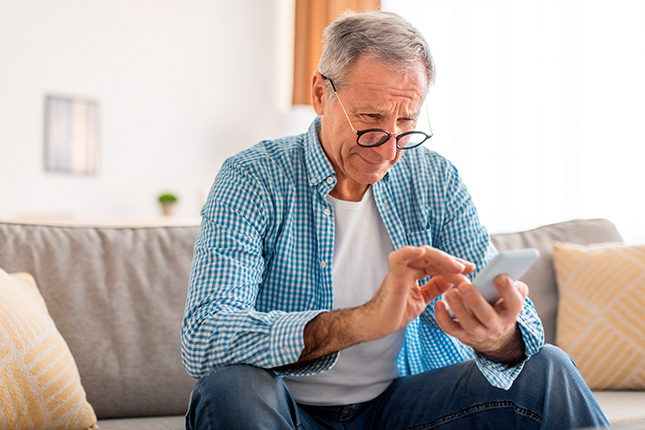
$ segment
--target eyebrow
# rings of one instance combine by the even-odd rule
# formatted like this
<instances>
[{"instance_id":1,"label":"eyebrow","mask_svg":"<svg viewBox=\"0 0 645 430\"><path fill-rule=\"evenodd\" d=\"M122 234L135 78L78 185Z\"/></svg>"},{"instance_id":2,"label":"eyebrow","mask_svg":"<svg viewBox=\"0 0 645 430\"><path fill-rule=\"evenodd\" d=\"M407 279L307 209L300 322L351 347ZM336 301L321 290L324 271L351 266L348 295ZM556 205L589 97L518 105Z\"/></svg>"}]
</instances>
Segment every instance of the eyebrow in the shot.
<instances>
[{"instance_id":1,"label":"eyebrow","mask_svg":"<svg viewBox=\"0 0 645 430\"><path fill-rule=\"evenodd\" d=\"M358 112L366 113L370 113L383 114L384 110L378 108L373 105L369 104L361 107L359 109L353 108L351 105L349 108L350 112L354 114L361 114ZM412 113L406 111L402 117L403 118L408 118L416 120L420 117L420 111Z\"/></svg>"}]
</instances>

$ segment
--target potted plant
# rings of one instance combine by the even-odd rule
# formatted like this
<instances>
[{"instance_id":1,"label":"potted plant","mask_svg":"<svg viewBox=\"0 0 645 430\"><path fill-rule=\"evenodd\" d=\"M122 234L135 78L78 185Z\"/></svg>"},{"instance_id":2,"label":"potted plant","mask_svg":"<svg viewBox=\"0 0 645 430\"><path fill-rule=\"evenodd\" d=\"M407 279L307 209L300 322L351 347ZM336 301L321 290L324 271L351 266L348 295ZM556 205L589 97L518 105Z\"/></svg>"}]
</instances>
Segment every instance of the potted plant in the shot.
<instances>
[{"instance_id":1,"label":"potted plant","mask_svg":"<svg viewBox=\"0 0 645 430\"><path fill-rule=\"evenodd\" d=\"M177 203L178 199L174 194L170 193L165 193L160 195L158 199L162 207L162 211L164 216L168 216L172 215L172 212L175 204Z\"/></svg>"}]
</instances>

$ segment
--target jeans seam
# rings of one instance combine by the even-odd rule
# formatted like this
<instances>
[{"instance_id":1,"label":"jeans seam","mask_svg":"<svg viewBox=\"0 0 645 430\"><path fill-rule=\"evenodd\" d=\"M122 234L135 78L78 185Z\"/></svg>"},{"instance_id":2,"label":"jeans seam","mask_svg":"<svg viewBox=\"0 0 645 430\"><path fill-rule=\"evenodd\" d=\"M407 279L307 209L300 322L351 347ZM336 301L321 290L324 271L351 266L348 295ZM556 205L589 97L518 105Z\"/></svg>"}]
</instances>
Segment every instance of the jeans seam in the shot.
<instances>
[{"instance_id":1,"label":"jeans seam","mask_svg":"<svg viewBox=\"0 0 645 430\"><path fill-rule=\"evenodd\" d=\"M499 401L495 402L490 402L477 405L471 407L442 417L432 422L414 426L402 430L429 430L476 413L493 409L512 408L516 414L520 415L533 420L540 424L542 420L541 416L527 409L518 406L510 401Z\"/></svg>"}]
</instances>

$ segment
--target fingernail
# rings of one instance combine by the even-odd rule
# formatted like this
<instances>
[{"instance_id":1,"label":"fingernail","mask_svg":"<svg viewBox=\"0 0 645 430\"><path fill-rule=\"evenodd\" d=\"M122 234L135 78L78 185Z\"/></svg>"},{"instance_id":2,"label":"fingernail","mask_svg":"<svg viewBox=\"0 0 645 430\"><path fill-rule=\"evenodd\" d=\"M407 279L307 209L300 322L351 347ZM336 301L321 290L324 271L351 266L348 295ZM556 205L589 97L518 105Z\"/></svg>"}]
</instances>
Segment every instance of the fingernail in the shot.
<instances>
[{"instance_id":1,"label":"fingernail","mask_svg":"<svg viewBox=\"0 0 645 430\"><path fill-rule=\"evenodd\" d=\"M464 295L468 295L472 293L472 287L468 284L462 284L459 289Z\"/></svg>"},{"instance_id":2,"label":"fingernail","mask_svg":"<svg viewBox=\"0 0 645 430\"><path fill-rule=\"evenodd\" d=\"M503 275L498 275L495 279L495 283L496 285L501 287L505 285L507 283L507 279L509 279Z\"/></svg>"}]
</instances>

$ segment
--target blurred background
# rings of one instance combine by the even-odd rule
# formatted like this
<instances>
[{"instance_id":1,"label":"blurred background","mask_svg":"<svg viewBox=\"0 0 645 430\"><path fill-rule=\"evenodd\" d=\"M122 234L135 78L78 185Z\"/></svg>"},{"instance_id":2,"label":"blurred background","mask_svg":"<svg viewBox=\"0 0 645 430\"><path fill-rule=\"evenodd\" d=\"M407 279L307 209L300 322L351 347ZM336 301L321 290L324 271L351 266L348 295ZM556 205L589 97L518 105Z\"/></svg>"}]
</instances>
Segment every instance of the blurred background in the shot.
<instances>
[{"instance_id":1,"label":"blurred background","mask_svg":"<svg viewBox=\"0 0 645 430\"><path fill-rule=\"evenodd\" d=\"M294 98L294 49L303 38L294 25L306 4L311 15L326 7L326 13L344 7L343 1L265 0L94 0L0 0L0 218L98 219L153 217L162 215L157 197L168 192L178 197L174 216L198 217L214 177L225 159L261 140L304 132L315 115L311 107ZM484 222L494 234L577 218L607 217L615 223L628 244L645 243L643 188L645 144L645 0L380 0L380 8L401 13L425 34L435 57L438 77L427 101L435 137L426 145L453 160L469 188ZM96 168L77 171L52 170L47 161L46 97L50 96L89 101L96 107ZM303 79L307 82L311 73L295 71Z\"/></svg>"}]
</instances>

